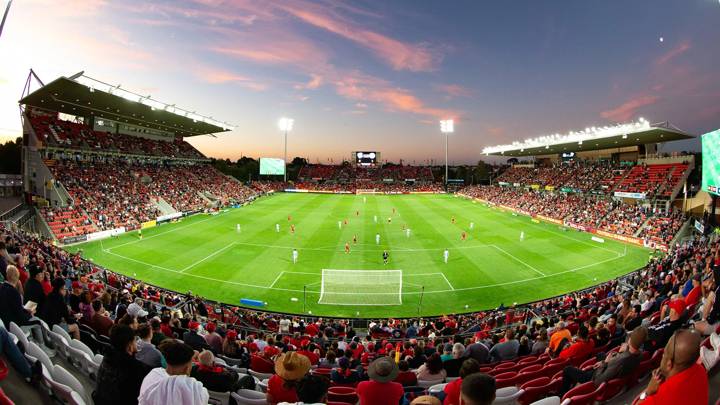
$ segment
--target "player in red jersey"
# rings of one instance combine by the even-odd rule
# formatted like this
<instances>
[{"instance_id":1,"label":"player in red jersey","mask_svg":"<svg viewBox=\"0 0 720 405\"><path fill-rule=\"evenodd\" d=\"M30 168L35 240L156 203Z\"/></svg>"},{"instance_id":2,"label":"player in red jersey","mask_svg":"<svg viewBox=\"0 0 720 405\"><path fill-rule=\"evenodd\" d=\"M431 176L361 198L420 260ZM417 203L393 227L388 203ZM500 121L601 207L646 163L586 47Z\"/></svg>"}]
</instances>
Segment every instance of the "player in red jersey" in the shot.
<instances>
[{"instance_id":1,"label":"player in red jersey","mask_svg":"<svg viewBox=\"0 0 720 405\"><path fill-rule=\"evenodd\" d=\"M290 221L292 220L292 216L290 215L288 215L287 220Z\"/></svg>"},{"instance_id":2,"label":"player in red jersey","mask_svg":"<svg viewBox=\"0 0 720 405\"><path fill-rule=\"evenodd\" d=\"M464 241L466 240L467 235L465 231L464 230L461 234L461 240Z\"/></svg>"},{"instance_id":3,"label":"player in red jersey","mask_svg":"<svg viewBox=\"0 0 720 405\"><path fill-rule=\"evenodd\" d=\"M290 229L291 233L294 234L295 232L295 228L294 224L291 224Z\"/></svg>"},{"instance_id":4,"label":"player in red jersey","mask_svg":"<svg viewBox=\"0 0 720 405\"><path fill-rule=\"evenodd\" d=\"M350 244L346 242L345 247L345 252L346 254L350 253Z\"/></svg>"}]
</instances>

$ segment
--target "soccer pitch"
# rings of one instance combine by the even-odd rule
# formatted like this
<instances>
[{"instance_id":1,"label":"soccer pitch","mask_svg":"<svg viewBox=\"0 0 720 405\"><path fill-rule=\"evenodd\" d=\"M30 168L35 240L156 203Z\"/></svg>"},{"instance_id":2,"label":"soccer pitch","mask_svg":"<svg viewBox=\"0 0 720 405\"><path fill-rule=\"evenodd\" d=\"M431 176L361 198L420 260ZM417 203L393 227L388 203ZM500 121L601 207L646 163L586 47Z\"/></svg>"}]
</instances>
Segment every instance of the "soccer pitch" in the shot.
<instances>
[{"instance_id":1,"label":"soccer pitch","mask_svg":"<svg viewBox=\"0 0 720 405\"><path fill-rule=\"evenodd\" d=\"M214 215L197 215L178 222L144 230L142 240L135 231L118 237L69 247L71 251L82 250L83 256L111 270L143 280L151 284L181 292L191 291L209 299L237 306L242 297L267 302L265 310L294 313L310 312L314 315L352 317L406 317L468 312L539 300L603 282L640 268L648 259L647 249L610 240L600 243L592 241L590 234L573 230L562 231L557 225L533 222L529 217L520 216L452 195L343 195L278 193L258 200L251 205ZM401 270L376 275L401 275L391 280L380 276L381 285L374 285L361 276L355 284L349 280L322 280L323 269L346 270ZM326 295L321 302L351 303L347 305L320 304L322 289L334 295L331 301ZM292 248L298 250L298 262L293 264ZM389 254L388 264L384 264L382 254L385 249ZM449 250L448 262L444 263L443 252ZM467 232L467 240L461 240L462 231ZM345 252L345 243L350 244L350 253ZM380 243L376 244L376 234L380 234Z\"/></svg>"}]
</instances>

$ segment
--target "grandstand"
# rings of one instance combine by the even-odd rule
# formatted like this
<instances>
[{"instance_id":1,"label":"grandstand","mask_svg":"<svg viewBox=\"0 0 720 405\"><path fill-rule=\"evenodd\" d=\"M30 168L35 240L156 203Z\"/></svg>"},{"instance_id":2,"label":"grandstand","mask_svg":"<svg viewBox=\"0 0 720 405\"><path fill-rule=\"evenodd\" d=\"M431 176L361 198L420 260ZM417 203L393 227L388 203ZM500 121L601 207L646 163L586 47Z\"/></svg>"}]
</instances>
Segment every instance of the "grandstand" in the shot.
<instances>
[{"instance_id":1,"label":"grandstand","mask_svg":"<svg viewBox=\"0 0 720 405\"><path fill-rule=\"evenodd\" d=\"M618 135L572 134L572 144L558 136L538 146L533 143L488 148L485 153L527 159L504 168L490 185L468 185L449 197L429 167L391 164L373 167L310 164L301 168L296 181L243 183L220 172L184 138L228 130L228 125L141 97L106 89L84 74L55 80L22 98L24 139L23 182L27 202L2 215L0 260L4 278L24 280L25 301L37 286L46 299L35 320L9 304L0 307L1 331L12 342L0 366L3 393L18 403L106 404L108 392L131 396L138 385L119 393L111 374L114 359L127 351L113 345L126 324L135 328L140 338L137 371L142 376L162 363L147 354L166 350L161 341L179 339L192 349L214 353L209 364L195 363L192 374L212 403L271 404L282 372L273 365L281 353L295 352L309 359L308 374L325 378L330 384L329 402L357 403L372 361L387 356L404 360L403 396L409 401L425 392L445 399L462 377L469 357L477 362L466 367L493 376L498 403L630 403L644 391L653 370L675 353L676 330L700 329L704 337L692 345L703 347L692 369L712 380L688 400L717 398L718 323L720 304L714 302L720 265L720 241L697 230L678 196L696 165L692 155L659 156L656 143L691 137L667 124L654 125L641 121ZM239 231L239 222L271 224L285 217L294 191L312 195L295 212L318 220L297 223L310 227L347 227L363 236L376 228L377 219L354 229L345 217L360 216L366 192L380 215L401 207L395 222L407 221L423 243L455 245L442 232L466 231L454 222L475 219L496 253L475 253L481 244L457 248L452 253L469 257L456 270L444 270L439 259L405 233L383 231L383 238L395 241L393 257L408 254L406 269L386 268L380 274L369 256L378 254L360 244L360 261L336 250L315 233L301 254L324 256L311 263L323 273L294 272L273 251L291 236L276 236L271 227ZM628 351L636 361L623 370L581 382L576 376ZM273 281L235 292L227 283L246 263L253 262L263 271L240 273L243 282ZM239 305L240 292L267 290L270 302L254 301L274 311ZM468 278L469 269L482 270L485 262L492 268L473 276L501 282L456 288L458 278ZM200 256L179 271L170 266L195 249ZM317 304L295 296L312 294L312 283L322 283ZM278 288L289 274L311 281ZM489 304L495 291L503 298L541 296ZM529 249L516 242L516 229L528 234ZM236 244L244 247L225 261L215 261ZM353 271L324 268L320 264L358 265ZM428 293L425 309L405 299L410 293L414 300ZM410 276L433 279L425 285L406 283ZM161 235L186 228L190 230L171 240ZM577 272L604 263L611 264L586 275ZM500 268L533 274L525 280ZM548 233L547 240L531 241L535 233ZM226 238L233 241L215 248L210 243ZM364 311L362 317L356 308L375 305L379 308ZM280 196L259 198L281 190L288 191ZM413 267L432 266L413 275ZM29 390L22 379L38 383ZM52 308L51 296L63 304ZM233 299L214 299L216 292ZM61 293L67 290L68 311Z\"/></svg>"}]
</instances>

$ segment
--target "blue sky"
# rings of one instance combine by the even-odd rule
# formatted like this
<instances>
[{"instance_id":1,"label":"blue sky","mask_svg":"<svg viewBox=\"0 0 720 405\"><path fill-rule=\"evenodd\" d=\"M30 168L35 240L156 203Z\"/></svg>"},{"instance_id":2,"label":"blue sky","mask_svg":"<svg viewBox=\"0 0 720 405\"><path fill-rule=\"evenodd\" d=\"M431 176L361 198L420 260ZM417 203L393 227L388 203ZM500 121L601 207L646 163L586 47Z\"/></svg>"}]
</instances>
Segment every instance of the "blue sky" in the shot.
<instances>
[{"instance_id":1,"label":"blue sky","mask_svg":"<svg viewBox=\"0 0 720 405\"><path fill-rule=\"evenodd\" d=\"M289 154L308 157L313 161L340 160L354 150L379 150L385 159L422 162L444 157L438 119L455 118L457 129L450 142L451 162L462 163L478 161L482 147L542 135L644 118L652 122L668 121L691 133L700 134L720 127L720 4L717 0L557 1L316 1L184 0L180 1L26 0L14 2L0 42L1 59L13 62L0 64L0 138L20 133L16 103L30 66L46 81L83 70L90 76L238 125L236 130L216 138L202 137L190 141L206 154L213 157L281 156L283 139L275 124L282 115L295 118L295 130L290 134ZM665 149L697 148L700 142L685 142Z\"/></svg>"}]
</instances>

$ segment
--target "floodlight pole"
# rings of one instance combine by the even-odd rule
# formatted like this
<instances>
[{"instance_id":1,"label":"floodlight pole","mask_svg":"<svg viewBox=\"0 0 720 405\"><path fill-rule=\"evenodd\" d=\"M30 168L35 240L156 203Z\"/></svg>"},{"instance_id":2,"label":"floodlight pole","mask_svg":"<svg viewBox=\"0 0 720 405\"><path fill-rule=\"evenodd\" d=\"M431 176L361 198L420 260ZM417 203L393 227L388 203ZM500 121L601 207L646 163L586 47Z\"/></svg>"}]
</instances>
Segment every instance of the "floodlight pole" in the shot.
<instances>
[{"instance_id":1,"label":"floodlight pole","mask_svg":"<svg viewBox=\"0 0 720 405\"><path fill-rule=\"evenodd\" d=\"M12 0L10 0L7 5L2 19L2 22L0 22L0 36L2 33L3 29L12 4Z\"/></svg>"},{"instance_id":2,"label":"floodlight pole","mask_svg":"<svg viewBox=\"0 0 720 405\"><path fill-rule=\"evenodd\" d=\"M287 166L288 168L287 159L287 136L288 132L287 127L284 132L284 166L285 164L284 171L284 182L287 182Z\"/></svg>"},{"instance_id":3,"label":"floodlight pole","mask_svg":"<svg viewBox=\"0 0 720 405\"><path fill-rule=\"evenodd\" d=\"M447 120L441 120L440 123L441 132L445 135L445 190L447 193L448 187L448 178L449 174L448 165L448 140L449 134L454 131L454 124L452 118Z\"/></svg>"},{"instance_id":4,"label":"floodlight pole","mask_svg":"<svg viewBox=\"0 0 720 405\"><path fill-rule=\"evenodd\" d=\"M448 140L449 136L447 131L445 131L445 182L445 188L447 192L448 186L448 171L449 173L448 166Z\"/></svg>"}]
</instances>

